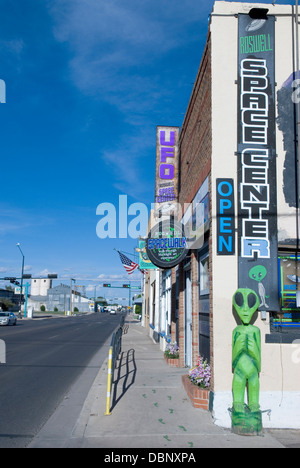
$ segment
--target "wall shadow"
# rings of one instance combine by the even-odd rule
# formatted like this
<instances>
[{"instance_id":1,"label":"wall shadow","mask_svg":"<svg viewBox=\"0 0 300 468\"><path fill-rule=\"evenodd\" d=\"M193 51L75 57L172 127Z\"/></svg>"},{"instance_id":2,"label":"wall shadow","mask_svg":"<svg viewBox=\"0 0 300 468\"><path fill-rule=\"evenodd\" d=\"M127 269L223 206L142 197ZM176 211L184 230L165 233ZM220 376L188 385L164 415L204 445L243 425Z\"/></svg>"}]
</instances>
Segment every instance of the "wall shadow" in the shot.
<instances>
[{"instance_id":1,"label":"wall shadow","mask_svg":"<svg viewBox=\"0 0 300 468\"><path fill-rule=\"evenodd\" d=\"M116 368L114 374L112 385L113 386L113 390L110 410L112 411L113 409L118 403L134 383L136 375L137 369L135 359L135 349L131 349L126 352L121 352L120 356L117 362Z\"/></svg>"}]
</instances>

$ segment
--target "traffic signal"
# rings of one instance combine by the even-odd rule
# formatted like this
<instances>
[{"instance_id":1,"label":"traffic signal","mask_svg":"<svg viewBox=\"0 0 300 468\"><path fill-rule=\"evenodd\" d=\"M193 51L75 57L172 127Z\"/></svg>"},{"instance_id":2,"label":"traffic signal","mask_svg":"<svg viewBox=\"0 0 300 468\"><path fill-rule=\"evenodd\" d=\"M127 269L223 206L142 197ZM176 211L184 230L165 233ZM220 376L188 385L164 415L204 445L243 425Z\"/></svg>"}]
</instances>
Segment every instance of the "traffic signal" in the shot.
<instances>
[{"instance_id":1,"label":"traffic signal","mask_svg":"<svg viewBox=\"0 0 300 468\"><path fill-rule=\"evenodd\" d=\"M107 283L102 285L104 286L102 287L111 287L111 284Z\"/></svg>"},{"instance_id":2,"label":"traffic signal","mask_svg":"<svg viewBox=\"0 0 300 468\"><path fill-rule=\"evenodd\" d=\"M10 279L10 283L13 284L17 285L15 286L20 286L20 282L15 279Z\"/></svg>"},{"instance_id":3,"label":"traffic signal","mask_svg":"<svg viewBox=\"0 0 300 468\"><path fill-rule=\"evenodd\" d=\"M16 277L5 277L4 280L9 281L10 281L11 284L14 284L18 286L20 285L19 280L18 282Z\"/></svg>"},{"instance_id":4,"label":"traffic signal","mask_svg":"<svg viewBox=\"0 0 300 468\"><path fill-rule=\"evenodd\" d=\"M130 284L123 284L123 288L130 288Z\"/></svg>"}]
</instances>

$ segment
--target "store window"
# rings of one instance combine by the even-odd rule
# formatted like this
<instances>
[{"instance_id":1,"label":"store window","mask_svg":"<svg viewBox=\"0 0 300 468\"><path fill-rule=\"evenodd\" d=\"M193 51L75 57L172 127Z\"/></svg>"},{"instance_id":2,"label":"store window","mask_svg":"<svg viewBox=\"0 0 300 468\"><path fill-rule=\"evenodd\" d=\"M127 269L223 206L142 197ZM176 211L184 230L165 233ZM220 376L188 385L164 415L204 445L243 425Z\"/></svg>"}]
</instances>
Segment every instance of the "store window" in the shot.
<instances>
[{"instance_id":1,"label":"store window","mask_svg":"<svg viewBox=\"0 0 300 468\"><path fill-rule=\"evenodd\" d=\"M289 254L285 255L279 255L278 262L279 286L279 305L280 311L277 313L271 312L270 317L270 335L267 335L266 342L272 343L277 342L292 343L295 339L299 339L300 335L300 256L292 255Z\"/></svg>"},{"instance_id":2,"label":"store window","mask_svg":"<svg viewBox=\"0 0 300 468\"><path fill-rule=\"evenodd\" d=\"M199 250L198 255L199 296L199 355L201 356L209 362L210 360L210 334L209 311L210 300L209 291L209 258L208 245L206 244L203 249Z\"/></svg>"},{"instance_id":3,"label":"store window","mask_svg":"<svg viewBox=\"0 0 300 468\"><path fill-rule=\"evenodd\" d=\"M179 284L179 280L180 276L179 275L179 270L177 266L176 268L176 275L175 294L175 316L176 330L175 328L176 343L179 343L179 290L180 292Z\"/></svg>"},{"instance_id":4,"label":"store window","mask_svg":"<svg viewBox=\"0 0 300 468\"><path fill-rule=\"evenodd\" d=\"M300 257L292 256L280 256L278 260L279 268L279 289L280 305L282 314L280 318L274 321L274 326L278 326L291 329L300 328Z\"/></svg>"},{"instance_id":5,"label":"store window","mask_svg":"<svg viewBox=\"0 0 300 468\"><path fill-rule=\"evenodd\" d=\"M151 284L151 288L152 304L152 319L151 323L153 327L155 327L156 309L156 292L155 281Z\"/></svg>"},{"instance_id":6,"label":"store window","mask_svg":"<svg viewBox=\"0 0 300 468\"><path fill-rule=\"evenodd\" d=\"M207 251L201 258L200 256L199 267L199 291L200 297L204 295L208 295L209 293L209 255Z\"/></svg>"},{"instance_id":7,"label":"store window","mask_svg":"<svg viewBox=\"0 0 300 468\"><path fill-rule=\"evenodd\" d=\"M162 272L162 276L161 307L161 320L160 331L164 332L166 337L169 337L171 330L170 323L171 301L171 270L166 270Z\"/></svg>"}]
</instances>

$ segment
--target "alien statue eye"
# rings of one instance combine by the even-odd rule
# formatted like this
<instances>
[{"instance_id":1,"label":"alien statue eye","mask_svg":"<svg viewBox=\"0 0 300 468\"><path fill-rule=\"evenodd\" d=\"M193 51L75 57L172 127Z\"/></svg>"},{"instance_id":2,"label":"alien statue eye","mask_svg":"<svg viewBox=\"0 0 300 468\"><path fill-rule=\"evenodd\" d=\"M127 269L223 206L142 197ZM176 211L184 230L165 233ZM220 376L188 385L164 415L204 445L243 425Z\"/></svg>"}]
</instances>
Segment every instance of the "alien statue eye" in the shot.
<instances>
[{"instance_id":1,"label":"alien statue eye","mask_svg":"<svg viewBox=\"0 0 300 468\"><path fill-rule=\"evenodd\" d=\"M235 295L235 301L238 306L241 307L243 306L244 300L242 293L238 292Z\"/></svg>"},{"instance_id":2,"label":"alien statue eye","mask_svg":"<svg viewBox=\"0 0 300 468\"><path fill-rule=\"evenodd\" d=\"M254 307L256 303L256 296L252 293L251 292L248 296L248 305L250 309Z\"/></svg>"}]
</instances>

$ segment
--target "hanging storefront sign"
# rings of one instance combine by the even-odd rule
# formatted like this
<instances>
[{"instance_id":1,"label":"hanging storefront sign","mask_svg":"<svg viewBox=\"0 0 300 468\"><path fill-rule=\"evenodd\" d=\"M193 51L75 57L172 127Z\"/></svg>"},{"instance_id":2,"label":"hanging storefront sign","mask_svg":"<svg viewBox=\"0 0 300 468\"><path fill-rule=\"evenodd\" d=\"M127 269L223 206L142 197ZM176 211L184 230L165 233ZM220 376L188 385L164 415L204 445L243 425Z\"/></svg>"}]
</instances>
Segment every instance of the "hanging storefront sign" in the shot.
<instances>
[{"instance_id":1,"label":"hanging storefront sign","mask_svg":"<svg viewBox=\"0 0 300 468\"><path fill-rule=\"evenodd\" d=\"M139 266L140 270L146 270L157 269L157 268L149 259L146 249L146 241L144 240L139 240L139 246L136 250L139 254Z\"/></svg>"},{"instance_id":2,"label":"hanging storefront sign","mask_svg":"<svg viewBox=\"0 0 300 468\"><path fill-rule=\"evenodd\" d=\"M217 199L217 255L235 255L235 220L234 197L234 184L233 179L217 179L216 183L217 185L216 189Z\"/></svg>"},{"instance_id":3,"label":"hanging storefront sign","mask_svg":"<svg viewBox=\"0 0 300 468\"><path fill-rule=\"evenodd\" d=\"M239 191L238 195L239 287L254 289L260 297L260 310L278 311L278 305L277 238L276 162L275 114L275 16L269 16L265 19L253 20L249 15L239 14L239 58L238 69L239 75L238 110L238 183Z\"/></svg>"},{"instance_id":4,"label":"hanging storefront sign","mask_svg":"<svg viewBox=\"0 0 300 468\"><path fill-rule=\"evenodd\" d=\"M187 240L184 234L184 228L182 224L171 219L169 220L161 221L154 226L149 233L146 245L146 251L151 262L158 267L164 269L169 269L179 264L184 259L187 254L188 250Z\"/></svg>"},{"instance_id":5,"label":"hanging storefront sign","mask_svg":"<svg viewBox=\"0 0 300 468\"><path fill-rule=\"evenodd\" d=\"M169 215L174 214L177 208L178 196L178 181L179 159L178 141L179 139L179 127L159 126L157 128L156 141L156 168L155 191L155 213L157 217L164 215Z\"/></svg>"}]
</instances>

